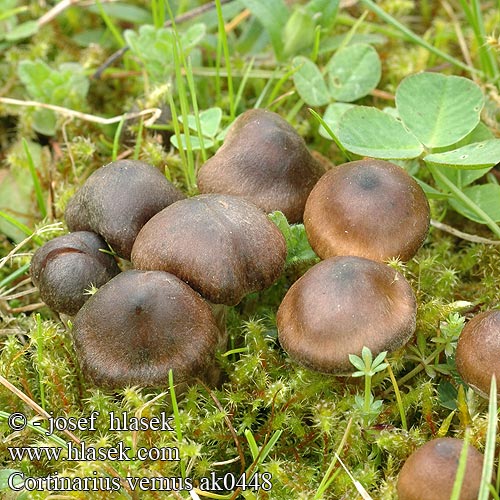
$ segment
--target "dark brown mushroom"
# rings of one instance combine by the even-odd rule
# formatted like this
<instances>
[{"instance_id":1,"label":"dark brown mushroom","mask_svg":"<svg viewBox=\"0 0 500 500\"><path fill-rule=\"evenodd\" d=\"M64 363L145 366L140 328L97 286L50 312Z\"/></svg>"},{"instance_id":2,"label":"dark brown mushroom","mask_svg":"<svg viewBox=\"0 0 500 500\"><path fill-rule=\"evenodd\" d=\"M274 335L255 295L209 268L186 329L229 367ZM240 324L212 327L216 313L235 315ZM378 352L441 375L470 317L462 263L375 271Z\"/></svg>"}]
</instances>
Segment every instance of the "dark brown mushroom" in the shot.
<instances>
[{"instance_id":1,"label":"dark brown mushroom","mask_svg":"<svg viewBox=\"0 0 500 500\"><path fill-rule=\"evenodd\" d=\"M323 259L337 255L355 255L381 261L396 258L406 261L412 258L423 243L427 235L430 222L430 212L428 202L424 192L414 179L400 167L389 162L378 160L366 159L340 165L327 172L314 187L307 201L304 214L304 224L309 241L314 251Z\"/></svg>"},{"instance_id":2,"label":"dark brown mushroom","mask_svg":"<svg viewBox=\"0 0 500 500\"><path fill-rule=\"evenodd\" d=\"M147 271L131 270L122 273L106 284L86 302L74 319L73 335L75 348L84 374L97 385L110 388L119 388L130 385L157 386L168 384L169 370L173 372L174 382L182 386L199 378L210 383L214 382L216 350L224 343L223 333L218 329L209 305L194 291L175 276L161 271Z\"/></svg>"},{"instance_id":3,"label":"dark brown mushroom","mask_svg":"<svg viewBox=\"0 0 500 500\"><path fill-rule=\"evenodd\" d=\"M95 232L102 236L115 252L121 257L129 259L134 240L142 226L155 214L170 204L183 198L185 196L167 180L158 169L144 162L132 160L118 160L98 169L89 177L81 188L69 202L66 209L65 218L70 231L86 230Z\"/></svg>"},{"instance_id":4,"label":"dark brown mushroom","mask_svg":"<svg viewBox=\"0 0 500 500\"><path fill-rule=\"evenodd\" d=\"M198 173L198 186L201 193L220 193L241 196L268 212L279 210L283 212L290 223L301 222L306 201L311 190L324 172L322 164L313 158L301 136L285 120L275 113L261 109L253 109L245 112L236 119L225 139L223 146L201 168Z\"/></svg>"},{"instance_id":5,"label":"dark brown mushroom","mask_svg":"<svg viewBox=\"0 0 500 500\"><path fill-rule=\"evenodd\" d=\"M463 380L477 392L485 397L489 396L491 380L494 374L497 379L497 394L500 395L500 310L488 310L477 315L466 324L458 340L456 352L456 365L459 373Z\"/></svg>"},{"instance_id":6,"label":"dark brown mushroom","mask_svg":"<svg viewBox=\"0 0 500 500\"><path fill-rule=\"evenodd\" d=\"M460 456L463 446L463 440L454 438L438 438L428 442L411 454L401 470L397 485L397 489L399 500L449 500L451 496L455 479ZM480 489L483 461L483 456L474 446L468 446L466 468L460 494L460 500L476 500Z\"/></svg>"},{"instance_id":7,"label":"dark brown mushroom","mask_svg":"<svg viewBox=\"0 0 500 500\"><path fill-rule=\"evenodd\" d=\"M30 272L33 283L39 288L41 298L49 307L55 311L69 315L75 315L89 297L88 290L93 287L100 287L120 272L114 258L104 251L109 250L104 240L93 232L81 231L57 237L45 244L36 251L31 262Z\"/></svg>"},{"instance_id":8,"label":"dark brown mushroom","mask_svg":"<svg viewBox=\"0 0 500 500\"><path fill-rule=\"evenodd\" d=\"M244 199L226 195L200 195L174 203L153 217L142 229L138 235L132 251L132 264L139 269L157 269L175 274L212 303L235 305L248 293L265 289L279 277L284 267L286 255L286 244L282 234L260 209Z\"/></svg>"},{"instance_id":9,"label":"dark brown mushroom","mask_svg":"<svg viewBox=\"0 0 500 500\"><path fill-rule=\"evenodd\" d=\"M283 348L293 360L319 372L341 374L355 370L349 361L349 354L361 355L362 347L367 346L374 356L383 351L393 351L403 346L414 333L416 321L416 301L410 285L399 272L384 264L359 257L346 256L327 259L314 266L292 285L282 301L277 314L278 338Z\"/></svg>"}]
</instances>

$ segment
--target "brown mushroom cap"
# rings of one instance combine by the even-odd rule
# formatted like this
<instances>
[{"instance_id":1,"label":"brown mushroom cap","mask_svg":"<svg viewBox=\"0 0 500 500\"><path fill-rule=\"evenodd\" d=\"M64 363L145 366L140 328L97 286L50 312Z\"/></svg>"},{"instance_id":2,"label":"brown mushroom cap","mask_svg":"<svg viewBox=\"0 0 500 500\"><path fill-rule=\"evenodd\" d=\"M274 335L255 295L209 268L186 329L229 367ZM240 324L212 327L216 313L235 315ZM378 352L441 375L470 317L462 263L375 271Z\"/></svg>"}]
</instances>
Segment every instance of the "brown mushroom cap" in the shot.
<instances>
[{"instance_id":1,"label":"brown mushroom cap","mask_svg":"<svg viewBox=\"0 0 500 500\"><path fill-rule=\"evenodd\" d=\"M209 305L193 290L173 275L159 271L147 271L131 270L119 274L96 292L80 310L74 320L73 336L75 348L84 373L97 385L112 388L118 388L130 385L155 386L167 384L169 371L172 368L175 383L191 382L197 377L207 379L214 364L214 357L223 337L217 326Z\"/></svg>"},{"instance_id":2,"label":"brown mushroom cap","mask_svg":"<svg viewBox=\"0 0 500 500\"><path fill-rule=\"evenodd\" d=\"M220 193L241 196L268 212L279 210L283 212L290 223L301 222L306 201L311 190L324 172L324 168L311 154L301 136L285 120L275 113L261 109L253 109L245 112L236 119L226 137L223 146L201 168L198 173L198 186L201 193Z\"/></svg>"},{"instance_id":3,"label":"brown mushroom cap","mask_svg":"<svg viewBox=\"0 0 500 500\"><path fill-rule=\"evenodd\" d=\"M229 305L235 305L248 293L265 289L279 277L284 267L287 249L283 235L258 207L241 198L224 195L200 195L174 203L153 217L140 231L132 250L132 261L135 268L142 269L157 269L172 273L180 278L211 302Z\"/></svg>"},{"instance_id":4,"label":"brown mushroom cap","mask_svg":"<svg viewBox=\"0 0 500 500\"><path fill-rule=\"evenodd\" d=\"M364 345L375 355L383 351L393 351L404 345L415 331L416 303L411 286L400 273L384 264L359 257L346 256L327 259L314 266L292 285L282 301L277 314L278 338L284 350L296 361L314 370L326 373L341 373L352 372L354 368L349 361L349 354L360 355Z\"/></svg>"},{"instance_id":5,"label":"brown mushroom cap","mask_svg":"<svg viewBox=\"0 0 500 500\"><path fill-rule=\"evenodd\" d=\"M136 236L143 225L155 214L175 201L182 199L184 195L167 180L158 169L144 162L132 160L117 160L95 171L69 202L66 209L65 218L70 231L86 230L95 232L102 236L117 254L123 258L130 259L130 253Z\"/></svg>"},{"instance_id":6,"label":"brown mushroom cap","mask_svg":"<svg viewBox=\"0 0 500 500\"><path fill-rule=\"evenodd\" d=\"M30 272L33 283L39 288L41 298L52 310L73 316L80 309L89 297L85 292L93 286L98 288L119 273L120 271L113 257L102 251L108 249L104 240L93 232L81 231L57 237L45 244L36 251L31 261Z\"/></svg>"},{"instance_id":7,"label":"brown mushroom cap","mask_svg":"<svg viewBox=\"0 0 500 500\"><path fill-rule=\"evenodd\" d=\"M412 453L405 463L400 473L397 485L399 500L450 500L459 460L463 445L463 440L454 438L438 438L430 441ZM478 496L481 480L483 460L483 455L472 446L468 446L466 468L460 495L460 500L476 500Z\"/></svg>"},{"instance_id":8,"label":"brown mushroom cap","mask_svg":"<svg viewBox=\"0 0 500 500\"><path fill-rule=\"evenodd\" d=\"M314 251L323 259L337 255L355 255L381 261L398 257L404 261L410 260L423 243L428 231L430 220L429 204L423 191L413 178L397 165L381 160L366 159L340 165L327 172L314 187L307 201L304 214L304 224L308 239Z\"/></svg>"},{"instance_id":9,"label":"brown mushroom cap","mask_svg":"<svg viewBox=\"0 0 500 500\"><path fill-rule=\"evenodd\" d=\"M500 310L491 310L480 313L466 324L459 337L456 352L456 367L463 380L477 392L487 398L489 394L492 375L495 374L498 382L498 392L500 396Z\"/></svg>"}]
</instances>

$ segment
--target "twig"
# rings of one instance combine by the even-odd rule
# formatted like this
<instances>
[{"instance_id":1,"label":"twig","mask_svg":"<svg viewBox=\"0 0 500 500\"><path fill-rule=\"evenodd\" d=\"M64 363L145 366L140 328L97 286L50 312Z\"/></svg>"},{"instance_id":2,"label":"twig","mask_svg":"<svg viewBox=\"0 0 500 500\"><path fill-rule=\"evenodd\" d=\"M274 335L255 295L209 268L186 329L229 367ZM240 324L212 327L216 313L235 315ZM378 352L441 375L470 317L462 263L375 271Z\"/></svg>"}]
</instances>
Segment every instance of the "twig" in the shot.
<instances>
[{"instance_id":1,"label":"twig","mask_svg":"<svg viewBox=\"0 0 500 500\"><path fill-rule=\"evenodd\" d=\"M213 392L202 380L198 381L201 383L219 410L221 412L235 443L240 460L241 464L241 472L245 471L245 459L243 451L237 434L233 426L231 421L228 417L224 409L219 401Z\"/></svg>"},{"instance_id":2,"label":"twig","mask_svg":"<svg viewBox=\"0 0 500 500\"><path fill-rule=\"evenodd\" d=\"M63 0L58 3L51 9L38 19L37 22L38 26L41 27L55 19L59 15L63 12L70 7L78 5L82 7L95 6L95 0ZM101 0L101 3L111 3L119 0Z\"/></svg>"},{"instance_id":3,"label":"twig","mask_svg":"<svg viewBox=\"0 0 500 500\"><path fill-rule=\"evenodd\" d=\"M105 118L85 113L59 106L43 103L36 101L26 101L4 97L0 97L0 103L26 107L34 107L48 109L62 115L104 125L108 125L118 123L123 120L128 120L147 115L152 115L143 123L147 126L151 126L161 116L161 109L157 108L149 108L139 112L129 113L109 118Z\"/></svg>"},{"instance_id":4,"label":"twig","mask_svg":"<svg viewBox=\"0 0 500 500\"><path fill-rule=\"evenodd\" d=\"M23 401L37 413L46 419L52 418L51 415L25 394L6 379L0 374L0 383ZM81 444L81 440L70 431L68 430L61 431L68 436L71 440L77 444Z\"/></svg>"},{"instance_id":5,"label":"twig","mask_svg":"<svg viewBox=\"0 0 500 500\"><path fill-rule=\"evenodd\" d=\"M185 13L172 20L168 20L164 23L164 27L169 27L173 25L188 21L216 7L216 2L213 1L206 4L204 4ZM129 50L129 46L126 45L114 53L95 71L91 77L93 79L100 79L103 72L117 60L119 59ZM234 0L220 0L221 6Z\"/></svg>"},{"instance_id":6,"label":"twig","mask_svg":"<svg viewBox=\"0 0 500 500\"><path fill-rule=\"evenodd\" d=\"M500 245L500 240L492 240L482 237L466 233L456 229L448 225L435 220L431 220L431 225L436 228L443 231L453 235L467 241L470 241L475 243L479 243L491 245Z\"/></svg>"}]
</instances>

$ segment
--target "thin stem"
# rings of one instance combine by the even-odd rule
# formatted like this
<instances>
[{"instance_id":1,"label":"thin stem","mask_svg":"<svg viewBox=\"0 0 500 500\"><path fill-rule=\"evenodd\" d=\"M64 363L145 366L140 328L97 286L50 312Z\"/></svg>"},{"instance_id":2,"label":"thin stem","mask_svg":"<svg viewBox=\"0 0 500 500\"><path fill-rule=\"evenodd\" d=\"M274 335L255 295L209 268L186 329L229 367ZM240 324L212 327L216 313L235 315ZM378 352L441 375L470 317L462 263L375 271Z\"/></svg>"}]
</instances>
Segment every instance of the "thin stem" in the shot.
<instances>
[{"instance_id":1,"label":"thin stem","mask_svg":"<svg viewBox=\"0 0 500 500\"><path fill-rule=\"evenodd\" d=\"M370 413L371 403L371 384L372 376L367 373L366 375L365 373L365 384L364 391L365 389L364 400L364 406L363 410L365 414L365 420L369 420L368 417Z\"/></svg>"},{"instance_id":2,"label":"thin stem","mask_svg":"<svg viewBox=\"0 0 500 500\"><path fill-rule=\"evenodd\" d=\"M489 227L496 236L500 238L500 228L490 216L468 197L454 184L437 168L427 163L427 167L434 177L439 179L442 183L446 185L450 192L466 206L483 220L485 224Z\"/></svg>"}]
</instances>

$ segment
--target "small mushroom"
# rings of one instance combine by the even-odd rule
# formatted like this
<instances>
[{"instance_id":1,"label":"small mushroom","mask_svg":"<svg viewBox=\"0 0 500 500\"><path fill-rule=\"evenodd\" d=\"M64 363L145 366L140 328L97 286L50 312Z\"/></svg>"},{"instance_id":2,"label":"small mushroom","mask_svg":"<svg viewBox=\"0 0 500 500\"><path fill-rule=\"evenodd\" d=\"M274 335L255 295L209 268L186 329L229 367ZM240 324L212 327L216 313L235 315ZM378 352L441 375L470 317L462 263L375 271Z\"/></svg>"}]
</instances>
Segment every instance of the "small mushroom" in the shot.
<instances>
[{"instance_id":1,"label":"small mushroom","mask_svg":"<svg viewBox=\"0 0 500 500\"><path fill-rule=\"evenodd\" d=\"M151 270L156 269L172 273L187 283L209 301L219 304L235 305L248 293L265 289L278 278L283 270L286 256L286 244L282 234L260 209L244 199L226 195L200 195L174 203L157 214L143 227L136 239L132 252L132 264L138 269Z\"/></svg>"},{"instance_id":2,"label":"small mushroom","mask_svg":"<svg viewBox=\"0 0 500 500\"><path fill-rule=\"evenodd\" d=\"M283 212L290 223L301 222L306 201L311 190L324 172L323 165L312 156L301 136L285 120L275 113L261 109L253 109L245 112L236 119L226 137L223 146L201 168L198 173L198 186L201 193L220 193L241 196L268 212L279 210Z\"/></svg>"},{"instance_id":3,"label":"small mushroom","mask_svg":"<svg viewBox=\"0 0 500 500\"><path fill-rule=\"evenodd\" d=\"M30 271L32 281L39 289L42 299L52 310L72 316L80 309L90 296L85 292L93 286L98 288L119 273L120 271L113 257L102 251L108 249L104 240L93 232L81 231L57 237L36 250L31 262Z\"/></svg>"},{"instance_id":4,"label":"small mushroom","mask_svg":"<svg viewBox=\"0 0 500 500\"><path fill-rule=\"evenodd\" d=\"M119 388L129 385L156 386L168 384L169 371L173 370L174 382L182 386L199 378L210 383L214 382L215 353L225 340L217 326L209 305L193 290L173 275L159 271L147 271L131 270L121 273L97 291L80 310L74 320L73 336L75 348L84 374L100 387Z\"/></svg>"},{"instance_id":5,"label":"small mushroom","mask_svg":"<svg viewBox=\"0 0 500 500\"><path fill-rule=\"evenodd\" d=\"M411 454L402 468L398 479L397 488L399 500L449 500L451 496L455 479L460 456L463 446L463 440L454 438L438 438L428 442ZM483 456L474 446L468 446L466 468L460 494L460 500L476 500L480 489L483 461Z\"/></svg>"},{"instance_id":6,"label":"small mushroom","mask_svg":"<svg viewBox=\"0 0 500 500\"><path fill-rule=\"evenodd\" d=\"M430 222L430 212L428 202L424 192L414 179L399 166L386 161L365 159L336 166L325 174L315 186L307 201L304 214L304 224L308 239L314 251L323 259L337 255L355 255L381 261L396 258L406 261L412 258L425 240Z\"/></svg>"},{"instance_id":7,"label":"small mushroom","mask_svg":"<svg viewBox=\"0 0 500 500\"><path fill-rule=\"evenodd\" d=\"M175 201L182 199L184 195L167 180L158 169L144 162L132 160L118 160L98 169L89 177L81 188L69 202L66 209L65 218L70 231L86 230L95 232L102 236L115 252L121 257L129 259L133 243L140 229L152 216Z\"/></svg>"},{"instance_id":8,"label":"small mushroom","mask_svg":"<svg viewBox=\"0 0 500 500\"><path fill-rule=\"evenodd\" d=\"M277 315L278 337L283 348L293 360L319 372L340 374L354 371L349 361L349 354L360 355L363 347L368 347L374 355L384 351L393 351L403 346L414 333L416 318L416 301L410 285L400 273L385 264L354 256L344 256L327 259L309 269L288 291L279 307Z\"/></svg>"},{"instance_id":9,"label":"small mushroom","mask_svg":"<svg viewBox=\"0 0 500 500\"><path fill-rule=\"evenodd\" d=\"M467 323L462 331L458 340L455 359L458 372L464 381L482 396L488 397L490 390L490 385L493 374L500 381L500 310L488 310L477 315ZM497 393L500 395L500 382Z\"/></svg>"}]
</instances>

